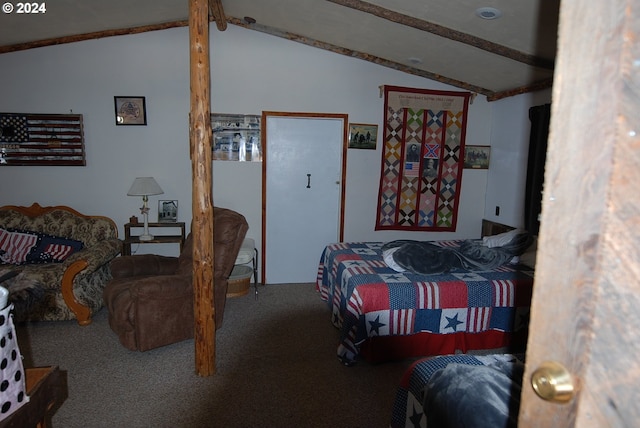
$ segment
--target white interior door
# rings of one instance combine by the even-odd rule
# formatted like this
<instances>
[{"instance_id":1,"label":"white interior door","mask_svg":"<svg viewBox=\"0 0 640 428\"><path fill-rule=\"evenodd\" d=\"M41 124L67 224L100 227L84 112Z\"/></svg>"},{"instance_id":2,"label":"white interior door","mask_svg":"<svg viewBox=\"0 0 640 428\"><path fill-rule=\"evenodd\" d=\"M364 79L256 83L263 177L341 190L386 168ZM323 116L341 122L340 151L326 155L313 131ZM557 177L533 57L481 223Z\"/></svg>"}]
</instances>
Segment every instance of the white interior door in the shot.
<instances>
[{"instance_id":1,"label":"white interior door","mask_svg":"<svg viewBox=\"0 0 640 428\"><path fill-rule=\"evenodd\" d=\"M270 284L304 282L315 282L319 259L322 251L327 244L338 241L340 233L342 159L347 120L341 117L267 116L266 121L265 161L266 172L264 237L264 281Z\"/></svg>"}]
</instances>

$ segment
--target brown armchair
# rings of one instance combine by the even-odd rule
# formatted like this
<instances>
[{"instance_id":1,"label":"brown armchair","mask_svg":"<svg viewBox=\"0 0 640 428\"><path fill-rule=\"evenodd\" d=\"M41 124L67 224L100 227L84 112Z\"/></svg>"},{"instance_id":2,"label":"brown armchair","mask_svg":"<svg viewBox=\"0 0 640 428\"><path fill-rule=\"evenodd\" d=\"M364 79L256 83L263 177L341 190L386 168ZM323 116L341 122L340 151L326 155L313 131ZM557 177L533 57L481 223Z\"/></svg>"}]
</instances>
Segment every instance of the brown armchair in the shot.
<instances>
[{"instance_id":1,"label":"brown armchair","mask_svg":"<svg viewBox=\"0 0 640 428\"><path fill-rule=\"evenodd\" d=\"M189 233L179 257L171 257L147 254L141 255L122 256L111 261L111 271L113 278L105 287L103 297L109 312L109 324L113 331L117 333L122 345L131 350L144 351L188 339L193 338L194 332L193 286L192 282L193 268L192 262L193 238ZM222 325L227 289L228 279L249 226L244 216L232 210L214 207L214 282L216 329Z\"/></svg>"}]
</instances>

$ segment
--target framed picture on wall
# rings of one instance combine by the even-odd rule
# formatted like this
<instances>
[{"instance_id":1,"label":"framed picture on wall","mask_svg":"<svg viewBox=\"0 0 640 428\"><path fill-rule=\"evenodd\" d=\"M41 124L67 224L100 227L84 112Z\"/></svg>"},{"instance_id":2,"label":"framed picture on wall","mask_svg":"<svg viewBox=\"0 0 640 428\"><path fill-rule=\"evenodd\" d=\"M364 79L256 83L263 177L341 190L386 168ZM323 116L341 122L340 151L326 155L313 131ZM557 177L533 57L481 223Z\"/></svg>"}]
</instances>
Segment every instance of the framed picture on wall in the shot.
<instances>
[{"instance_id":1,"label":"framed picture on wall","mask_svg":"<svg viewBox=\"0 0 640 428\"><path fill-rule=\"evenodd\" d=\"M147 125L146 112L146 106L145 97L134 97L114 96L115 112L115 122L117 126L128 125Z\"/></svg>"},{"instance_id":2,"label":"framed picture on wall","mask_svg":"<svg viewBox=\"0 0 640 428\"><path fill-rule=\"evenodd\" d=\"M211 124L213 136L212 160L262 162L262 152L260 132L261 115L227 114L212 113L211 116Z\"/></svg>"},{"instance_id":3,"label":"framed picture on wall","mask_svg":"<svg viewBox=\"0 0 640 428\"><path fill-rule=\"evenodd\" d=\"M368 124L352 123L349 130L350 130L348 147L358 149L371 149L375 150L376 146L378 125L374 124Z\"/></svg>"},{"instance_id":4,"label":"framed picture on wall","mask_svg":"<svg viewBox=\"0 0 640 428\"><path fill-rule=\"evenodd\" d=\"M159 200L158 205L158 223L166 223L177 222L178 206L178 200Z\"/></svg>"},{"instance_id":5,"label":"framed picture on wall","mask_svg":"<svg viewBox=\"0 0 640 428\"><path fill-rule=\"evenodd\" d=\"M464 168L473 169L489 169L490 153L490 146L481 146L467 145L465 149Z\"/></svg>"}]
</instances>

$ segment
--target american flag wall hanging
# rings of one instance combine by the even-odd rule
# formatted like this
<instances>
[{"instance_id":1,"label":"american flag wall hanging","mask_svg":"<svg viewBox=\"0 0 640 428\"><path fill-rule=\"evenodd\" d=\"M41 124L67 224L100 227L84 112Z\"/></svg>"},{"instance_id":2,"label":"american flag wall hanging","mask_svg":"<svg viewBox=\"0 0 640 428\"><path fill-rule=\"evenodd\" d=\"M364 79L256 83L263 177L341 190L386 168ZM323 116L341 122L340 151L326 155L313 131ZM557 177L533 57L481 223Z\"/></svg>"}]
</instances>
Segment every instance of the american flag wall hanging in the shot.
<instances>
[{"instance_id":1,"label":"american flag wall hanging","mask_svg":"<svg viewBox=\"0 0 640 428\"><path fill-rule=\"evenodd\" d=\"M16 113L0 113L0 166L6 166L13 165L18 166L37 165L60 166L86 166L83 129L83 116L76 114L38 114Z\"/></svg>"}]
</instances>

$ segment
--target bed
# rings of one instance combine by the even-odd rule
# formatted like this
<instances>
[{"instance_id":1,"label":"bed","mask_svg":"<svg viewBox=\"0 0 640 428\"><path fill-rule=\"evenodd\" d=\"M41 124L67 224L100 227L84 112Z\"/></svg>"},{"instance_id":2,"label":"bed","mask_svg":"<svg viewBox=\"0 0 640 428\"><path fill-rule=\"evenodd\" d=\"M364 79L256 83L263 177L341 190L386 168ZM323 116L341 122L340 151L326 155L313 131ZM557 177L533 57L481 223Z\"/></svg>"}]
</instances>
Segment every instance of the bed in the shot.
<instances>
[{"instance_id":1,"label":"bed","mask_svg":"<svg viewBox=\"0 0 640 428\"><path fill-rule=\"evenodd\" d=\"M397 390L392 412L390 428L414 427L418 428L435 427L441 428L465 426L470 427L492 427L515 428L517 423L524 366L524 354L496 354L484 356L463 355L462 354L424 358L414 362L405 373Z\"/></svg>"},{"instance_id":2,"label":"bed","mask_svg":"<svg viewBox=\"0 0 640 428\"><path fill-rule=\"evenodd\" d=\"M344 365L353 365L361 358L374 363L407 358L460 353L476 350L492 350L496 352L518 352L525 347L533 280L533 268L523 264L506 264L490 271L471 271L456 269L444 273L424 275L408 272L398 272L390 267L383 258L382 250L385 243L379 242L332 243L326 247L320 259L316 288L331 310L331 321L341 332L336 356ZM456 249L465 241L431 241L438 247ZM494 228L485 221L483 228L485 234L505 230L501 224Z\"/></svg>"}]
</instances>

